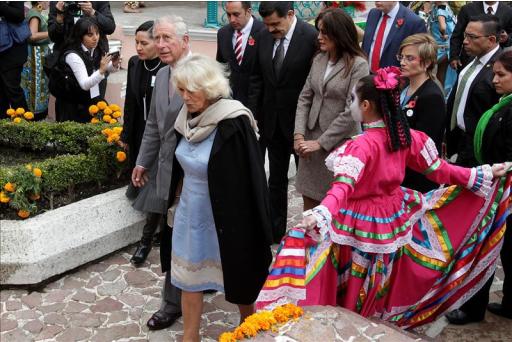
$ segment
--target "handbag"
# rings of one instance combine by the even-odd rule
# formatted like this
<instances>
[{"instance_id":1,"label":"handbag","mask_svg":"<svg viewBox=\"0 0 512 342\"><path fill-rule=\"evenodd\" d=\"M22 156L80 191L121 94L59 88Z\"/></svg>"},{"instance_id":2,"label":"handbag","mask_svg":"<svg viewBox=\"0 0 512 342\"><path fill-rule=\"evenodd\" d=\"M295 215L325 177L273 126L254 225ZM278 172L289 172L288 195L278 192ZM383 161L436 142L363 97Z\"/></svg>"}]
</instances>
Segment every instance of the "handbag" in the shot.
<instances>
[{"instance_id":1,"label":"handbag","mask_svg":"<svg viewBox=\"0 0 512 342\"><path fill-rule=\"evenodd\" d=\"M171 207L168 208L167 215L167 225L172 228L174 225L174 220L177 208L179 204L179 196L177 196L174 202Z\"/></svg>"},{"instance_id":2,"label":"handbag","mask_svg":"<svg viewBox=\"0 0 512 342\"><path fill-rule=\"evenodd\" d=\"M11 23L7 23L9 27L10 33L14 42L19 44L23 43L31 36L31 32L27 21L23 21L22 23L18 24Z\"/></svg>"}]
</instances>

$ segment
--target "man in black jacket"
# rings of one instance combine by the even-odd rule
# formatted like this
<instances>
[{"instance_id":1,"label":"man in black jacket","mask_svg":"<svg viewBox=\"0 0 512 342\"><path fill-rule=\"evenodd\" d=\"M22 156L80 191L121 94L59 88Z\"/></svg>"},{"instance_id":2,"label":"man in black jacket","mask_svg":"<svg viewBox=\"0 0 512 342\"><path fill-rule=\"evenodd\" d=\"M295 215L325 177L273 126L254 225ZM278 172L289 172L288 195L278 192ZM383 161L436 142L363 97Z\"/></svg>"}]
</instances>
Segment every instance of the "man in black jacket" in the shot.
<instances>
[{"instance_id":1,"label":"man in black jacket","mask_svg":"<svg viewBox=\"0 0 512 342\"><path fill-rule=\"evenodd\" d=\"M217 50L216 59L218 62L227 64L230 71L230 84L232 91L232 97L247 106L248 102L249 79L255 63L258 40L257 35L264 27L263 23L252 16L251 1L228 1L225 6L226 8L226 13L229 23L220 29L217 34ZM256 116L257 112L252 114Z\"/></svg>"},{"instance_id":2,"label":"man in black jacket","mask_svg":"<svg viewBox=\"0 0 512 342\"><path fill-rule=\"evenodd\" d=\"M7 118L6 111L11 107L15 109L19 107L27 109L27 105L23 90L20 85L23 66L27 59L27 42L19 43L13 42L13 45L4 51L0 52L0 119ZM24 17L24 2L0 1L0 20L15 24L23 23Z\"/></svg>"},{"instance_id":3,"label":"man in black jacket","mask_svg":"<svg viewBox=\"0 0 512 342\"><path fill-rule=\"evenodd\" d=\"M471 18L472 17L484 14L496 15L499 19L502 30L499 36L499 42L502 47L509 46L512 42L512 8L501 2L497 1L477 1L467 4L462 7L457 17L457 23L450 39L450 64L456 71L464 67L470 62L472 57L467 54L463 48L464 32Z\"/></svg>"},{"instance_id":4,"label":"man in black jacket","mask_svg":"<svg viewBox=\"0 0 512 342\"><path fill-rule=\"evenodd\" d=\"M278 243L285 234L287 219L287 203L288 169L293 147L293 135L298 98L308 76L313 56L317 49L317 32L313 26L299 19L295 15L292 2L260 2L259 12L267 29L260 32L255 70L251 78L249 89L249 107L253 113L260 113L258 122L261 137L268 150L269 166L270 170L269 183L272 225L273 225L274 242Z\"/></svg>"}]
</instances>

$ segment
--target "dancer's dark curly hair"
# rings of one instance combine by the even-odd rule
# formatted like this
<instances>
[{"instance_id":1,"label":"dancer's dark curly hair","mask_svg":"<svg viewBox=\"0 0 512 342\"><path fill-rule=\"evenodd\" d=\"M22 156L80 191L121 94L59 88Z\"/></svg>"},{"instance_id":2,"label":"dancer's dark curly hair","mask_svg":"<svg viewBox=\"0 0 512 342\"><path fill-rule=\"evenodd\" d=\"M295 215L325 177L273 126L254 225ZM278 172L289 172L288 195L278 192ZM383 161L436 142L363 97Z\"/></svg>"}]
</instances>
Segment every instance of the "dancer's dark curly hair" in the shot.
<instances>
[{"instance_id":1,"label":"dancer's dark curly hair","mask_svg":"<svg viewBox=\"0 0 512 342\"><path fill-rule=\"evenodd\" d=\"M360 102L366 100L372 103L378 114L382 115L387 130L389 147L391 151L396 151L400 149L409 147L411 144L410 128L406 117L400 105L400 92L398 86L392 89L383 90L377 89L374 81L375 75L368 75L360 80L356 87L356 92Z\"/></svg>"}]
</instances>

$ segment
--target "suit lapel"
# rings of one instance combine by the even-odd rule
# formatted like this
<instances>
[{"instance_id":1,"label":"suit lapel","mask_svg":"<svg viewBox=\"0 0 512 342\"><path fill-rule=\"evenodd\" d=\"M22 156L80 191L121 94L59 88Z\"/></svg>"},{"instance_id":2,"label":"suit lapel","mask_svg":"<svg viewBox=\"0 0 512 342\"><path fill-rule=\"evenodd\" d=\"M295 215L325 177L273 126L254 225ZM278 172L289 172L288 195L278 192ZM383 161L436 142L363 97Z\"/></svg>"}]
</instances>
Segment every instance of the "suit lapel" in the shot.
<instances>
[{"instance_id":1,"label":"suit lapel","mask_svg":"<svg viewBox=\"0 0 512 342\"><path fill-rule=\"evenodd\" d=\"M364 43L364 45L368 47L368 54L371 47L371 44L376 31L381 12L377 10L375 16L374 14L375 19L370 26L367 26L367 34L365 35L366 39Z\"/></svg>"},{"instance_id":2,"label":"suit lapel","mask_svg":"<svg viewBox=\"0 0 512 342\"><path fill-rule=\"evenodd\" d=\"M381 59L384 54L384 51L388 48L392 41L394 36L397 32L399 29L396 23L398 19L406 20L405 19L405 11L402 5L399 4L399 10L393 22L390 30L385 41L383 51L382 49ZM405 21L404 24L405 26Z\"/></svg>"},{"instance_id":3,"label":"suit lapel","mask_svg":"<svg viewBox=\"0 0 512 342\"><path fill-rule=\"evenodd\" d=\"M287 66L291 61L293 57L299 55L299 54L303 32L302 27L303 23L298 17L297 20L296 25L284 59L282 68L278 79L282 79L287 70ZM280 80L275 80L278 81Z\"/></svg>"},{"instance_id":4,"label":"suit lapel","mask_svg":"<svg viewBox=\"0 0 512 342\"><path fill-rule=\"evenodd\" d=\"M244 52L242 59L242 65L240 66L244 66L251 61L256 50L256 47L254 38L258 30L256 18L253 17L253 24L248 38ZM251 43L251 39L252 41L252 46Z\"/></svg>"},{"instance_id":5,"label":"suit lapel","mask_svg":"<svg viewBox=\"0 0 512 342\"><path fill-rule=\"evenodd\" d=\"M469 91L468 89L468 94L471 94L473 90L474 86L480 82L480 79L486 75L489 71L492 72L492 66L496 58L497 58L501 51L501 49L499 49L491 58L482 68L476 76L470 86Z\"/></svg>"},{"instance_id":6,"label":"suit lapel","mask_svg":"<svg viewBox=\"0 0 512 342\"><path fill-rule=\"evenodd\" d=\"M326 84L338 74L345 68L345 61L344 63L343 59L339 59L335 65L334 66L330 73L324 81L323 84L323 91L325 88ZM325 61L324 66L325 64L325 68L326 68L328 61ZM325 74L325 70L324 68L324 72Z\"/></svg>"},{"instance_id":7,"label":"suit lapel","mask_svg":"<svg viewBox=\"0 0 512 342\"><path fill-rule=\"evenodd\" d=\"M259 54L262 58L261 62L270 73L270 78L274 86L276 83L276 79L273 67L273 63L272 61L273 55L274 41L272 35L267 31L265 35L262 35L261 42L261 48L263 52L263 55Z\"/></svg>"},{"instance_id":8,"label":"suit lapel","mask_svg":"<svg viewBox=\"0 0 512 342\"><path fill-rule=\"evenodd\" d=\"M227 32L228 37L223 41L225 41L224 46L224 50L227 52L228 60L234 60L236 65L236 59L232 42L234 33L234 30L230 25L229 28Z\"/></svg>"}]
</instances>

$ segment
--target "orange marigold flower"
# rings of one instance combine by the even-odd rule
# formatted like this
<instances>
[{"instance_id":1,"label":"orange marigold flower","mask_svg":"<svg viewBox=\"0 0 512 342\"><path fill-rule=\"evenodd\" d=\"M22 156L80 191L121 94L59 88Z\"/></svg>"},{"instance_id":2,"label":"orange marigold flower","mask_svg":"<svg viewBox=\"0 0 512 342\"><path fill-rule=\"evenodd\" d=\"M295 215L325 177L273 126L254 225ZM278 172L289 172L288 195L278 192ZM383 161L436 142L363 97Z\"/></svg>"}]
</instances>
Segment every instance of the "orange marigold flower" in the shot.
<instances>
[{"instance_id":1,"label":"orange marigold flower","mask_svg":"<svg viewBox=\"0 0 512 342\"><path fill-rule=\"evenodd\" d=\"M34 168L33 170L33 174L37 177L41 177L42 175L42 170L38 168Z\"/></svg>"},{"instance_id":2,"label":"orange marigold flower","mask_svg":"<svg viewBox=\"0 0 512 342\"><path fill-rule=\"evenodd\" d=\"M116 104L110 104L109 107L113 112L118 111L120 111L120 107Z\"/></svg>"},{"instance_id":3,"label":"orange marigold flower","mask_svg":"<svg viewBox=\"0 0 512 342\"><path fill-rule=\"evenodd\" d=\"M34 114L31 112L25 112L23 115L23 117L27 120L32 120L34 118Z\"/></svg>"},{"instance_id":4,"label":"orange marigold flower","mask_svg":"<svg viewBox=\"0 0 512 342\"><path fill-rule=\"evenodd\" d=\"M92 115L94 115L98 113L99 111L99 107L95 105L91 105L89 108L89 113Z\"/></svg>"},{"instance_id":5,"label":"orange marigold flower","mask_svg":"<svg viewBox=\"0 0 512 342\"><path fill-rule=\"evenodd\" d=\"M22 121L21 118L17 117L15 118L14 118L13 122L17 124L21 122Z\"/></svg>"},{"instance_id":6,"label":"orange marigold flower","mask_svg":"<svg viewBox=\"0 0 512 342\"><path fill-rule=\"evenodd\" d=\"M120 162L124 162L126 159L126 153L122 151L118 151L116 154L116 159Z\"/></svg>"},{"instance_id":7,"label":"orange marigold flower","mask_svg":"<svg viewBox=\"0 0 512 342\"><path fill-rule=\"evenodd\" d=\"M8 192L14 192L16 188L16 185L13 183L9 182L4 185L4 190Z\"/></svg>"},{"instance_id":8,"label":"orange marigold flower","mask_svg":"<svg viewBox=\"0 0 512 342\"><path fill-rule=\"evenodd\" d=\"M20 107L16 109L16 115L23 115L25 113L25 109Z\"/></svg>"},{"instance_id":9,"label":"orange marigold flower","mask_svg":"<svg viewBox=\"0 0 512 342\"><path fill-rule=\"evenodd\" d=\"M109 122L109 124L116 124L118 121L115 119L111 119Z\"/></svg>"},{"instance_id":10,"label":"orange marigold flower","mask_svg":"<svg viewBox=\"0 0 512 342\"><path fill-rule=\"evenodd\" d=\"M109 136L113 133L112 129L108 128L106 128L101 131L105 136Z\"/></svg>"},{"instance_id":11,"label":"orange marigold flower","mask_svg":"<svg viewBox=\"0 0 512 342\"><path fill-rule=\"evenodd\" d=\"M104 101L100 101L97 103L97 107L101 110L105 110L103 109L107 108L107 103Z\"/></svg>"},{"instance_id":12,"label":"orange marigold flower","mask_svg":"<svg viewBox=\"0 0 512 342\"><path fill-rule=\"evenodd\" d=\"M32 171L32 165L30 164L26 164L25 166L27 170Z\"/></svg>"},{"instance_id":13,"label":"orange marigold flower","mask_svg":"<svg viewBox=\"0 0 512 342\"><path fill-rule=\"evenodd\" d=\"M112 118L110 115L104 115L103 117L103 121L109 123Z\"/></svg>"},{"instance_id":14,"label":"orange marigold flower","mask_svg":"<svg viewBox=\"0 0 512 342\"><path fill-rule=\"evenodd\" d=\"M107 115L112 115L113 111L108 107L106 107L103 111L104 114Z\"/></svg>"},{"instance_id":15,"label":"orange marigold flower","mask_svg":"<svg viewBox=\"0 0 512 342\"><path fill-rule=\"evenodd\" d=\"M116 127L115 127L112 129L114 133L121 134L121 133L123 130L123 128L118 126Z\"/></svg>"},{"instance_id":16,"label":"orange marigold flower","mask_svg":"<svg viewBox=\"0 0 512 342\"><path fill-rule=\"evenodd\" d=\"M237 340L234 335L233 333L229 332L225 332L221 334L219 338L219 342L236 342Z\"/></svg>"},{"instance_id":17,"label":"orange marigold flower","mask_svg":"<svg viewBox=\"0 0 512 342\"><path fill-rule=\"evenodd\" d=\"M17 214L20 218L24 219L30 216L30 212L22 209L18 211Z\"/></svg>"},{"instance_id":18,"label":"orange marigold flower","mask_svg":"<svg viewBox=\"0 0 512 342\"><path fill-rule=\"evenodd\" d=\"M3 191L1 191L0 194L0 203L8 203L10 201L10 197Z\"/></svg>"},{"instance_id":19,"label":"orange marigold flower","mask_svg":"<svg viewBox=\"0 0 512 342\"><path fill-rule=\"evenodd\" d=\"M115 111L114 113L113 111L112 117L114 118L118 118L122 116L121 112L119 111Z\"/></svg>"},{"instance_id":20,"label":"orange marigold flower","mask_svg":"<svg viewBox=\"0 0 512 342\"><path fill-rule=\"evenodd\" d=\"M29 199L33 201L36 201L40 199L40 194L31 194L30 196L29 194Z\"/></svg>"},{"instance_id":21,"label":"orange marigold flower","mask_svg":"<svg viewBox=\"0 0 512 342\"><path fill-rule=\"evenodd\" d=\"M7 109L6 113L8 116L12 116L16 114L16 111L12 108L8 108L10 109Z\"/></svg>"},{"instance_id":22,"label":"orange marigold flower","mask_svg":"<svg viewBox=\"0 0 512 342\"><path fill-rule=\"evenodd\" d=\"M96 124L100 122L99 119L98 120L95 116L94 118L92 118L90 122L93 124Z\"/></svg>"}]
</instances>

